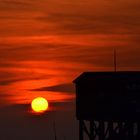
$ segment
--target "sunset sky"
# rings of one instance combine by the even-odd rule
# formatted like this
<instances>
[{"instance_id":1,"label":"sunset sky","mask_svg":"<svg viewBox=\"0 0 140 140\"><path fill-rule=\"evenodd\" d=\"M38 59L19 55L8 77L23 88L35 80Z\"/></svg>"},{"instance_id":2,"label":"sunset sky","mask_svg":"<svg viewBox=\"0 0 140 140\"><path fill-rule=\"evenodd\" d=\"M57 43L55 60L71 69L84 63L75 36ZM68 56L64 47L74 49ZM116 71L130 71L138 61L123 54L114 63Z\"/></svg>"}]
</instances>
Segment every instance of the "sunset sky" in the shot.
<instances>
[{"instance_id":1,"label":"sunset sky","mask_svg":"<svg viewBox=\"0 0 140 140\"><path fill-rule=\"evenodd\" d=\"M138 0L83 0L0 0L0 140L13 140L24 139L29 140L46 139L53 140L53 123L55 120L57 132L59 139L68 140L74 139L75 140L78 138L77 122L75 116L75 90L72 81L80 74L84 71L113 71L113 55L114 49L116 49L117 55L117 70L136 70L136 71L140 70L140 1ZM38 96L44 96L49 102L49 109L45 114L37 116L32 113L30 106L31 100Z\"/></svg>"}]
</instances>

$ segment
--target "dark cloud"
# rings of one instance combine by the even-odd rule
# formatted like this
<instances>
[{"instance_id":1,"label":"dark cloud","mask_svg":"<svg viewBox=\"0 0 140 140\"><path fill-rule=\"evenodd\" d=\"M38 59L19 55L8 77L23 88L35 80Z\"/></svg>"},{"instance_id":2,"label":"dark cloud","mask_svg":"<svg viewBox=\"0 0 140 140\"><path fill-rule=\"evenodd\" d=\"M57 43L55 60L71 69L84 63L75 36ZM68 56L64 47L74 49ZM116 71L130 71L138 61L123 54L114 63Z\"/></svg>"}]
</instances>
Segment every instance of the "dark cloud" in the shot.
<instances>
[{"instance_id":1,"label":"dark cloud","mask_svg":"<svg viewBox=\"0 0 140 140\"><path fill-rule=\"evenodd\" d=\"M28 5L29 3L23 1L11 0L1 0L1 3L12 5Z\"/></svg>"},{"instance_id":2,"label":"dark cloud","mask_svg":"<svg viewBox=\"0 0 140 140\"><path fill-rule=\"evenodd\" d=\"M0 16L0 19L3 20L17 20L17 18L18 17L12 16ZM23 20L25 20L25 18L18 18L18 19Z\"/></svg>"},{"instance_id":3,"label":"dark cloud","mask_svg":"<svg viewBox=\"0 0 140 140\"><path fill-rule=\"evenodd\" d=\"M10 94L0 93L0 98L3 98L12 96L14 95ZM0 106L0 108L1 108L1 107Z\"/></svg>"},{"instance_id":4,"label":"dark cloud","mask_svg":"<svg viewBox=\"0 0 140 140\"><path fill-rule=\"evenodd\" d=\"M140 23L140 19L139 21L140 14L138 15L128 15L126 14L114 15L110 13L109 15L104 14L102 15L88 14L70 14L58 13L56 14L54 13L43 17L38 17L37 19L43 22L50 22L57 25L56 26L57 30L59 31L61 30L62 32L76 34L96 34L100 33L105 34L134 34L138 32L138 30L140 31L139 25Z\"/></svg>"},{"instance_id":5,"label":"dark cloud","mask_svg":"<svg viewBox=\"0 0 140 140\"><path fill-rule=\"evenodd\" d=\"M4 62L13 61L18 61L16 62L25 61L54 61L56 60L58 62L57 67L53 66L54 69L61 69L62 67L66 70L65 66L70 63L91 64L94 66L108 67L112 67L113 63L113 52L114 48L116 48L118 53L118 64L122 66L123 63L126 67L138 67L140 66L140 62L136 60L140 60L139 50L139 46L140 42L139 41L138 36L135 36L131 35L133 36L122 37L121 39L121 36L117 37L110 36L106 38L99 38L99 42L102 41L103 46L98 46L98 42L96 46L96 41L92 43L93 44L89 46L87 45L80 45L69 43L51 43L53 44L45 43L34 44L27 46L25 46L21 44L19 46L15 46L7 45L7 47L2 49L0 49L1 53L0 61L1 60L0 66L8 67L9 64ZM14 67L19 67L18 63L14 66L13 64ZM64 65L64 66L60 65L59 67L59 63ZM69 67L70 68L75 67L73 66ZM94 40L94 35L93 38ZM133 53L134 55L131 54Z\"/></svg>"},{"instance_id":6,"label":"dark cloud","mask_svg":"<svg viewBox=\"0 0 140 140\"><path fill-rule=\"evenodd\" d=\"M0 82L0 86L8 85L12 84L16 82L24 81L35 80L40 80L44 79L43 75L42 77L35 77L31 78L31 77L26 76L23 78L12 78L9 80L1 80ZM53 75L49 76L45 76L45 80L47 78L49 78ZM5 76L5 78L6 78L6 77Z\"/></svg>"},{"instance_id":7,"label":"dark cloud","mask_svg":"<svg viewBox=\"0 0 140 140\"><path fill-rule=\"evenodd\" d=\"M87 3L86 1L72 1L70 2L66 0L62 1L64 2L46 0L36 1L31 0L27 1L19 0L21 1L13 0L2 0L0 3L0 7L1 11L7 11L12 9L14 16L14 12L26 12L27 16L22 19L22 17L18 17L7 15L7 17L3 15L0 16L3 21L6 19L12 19L16 22L9 22L12 23L8 26L2 26L6 28L1 28L1 35L19 35L17 34L24 35L31 35L50 34L54 35L67 34L123 34L138 34L140 31L139 27L140 21L140 13L139 6L140 4L138 0L130 1L128 2L120 0L121 1L104 1L106 0L98 1L91 1ZM36 13L32 14L33 11L37 11ZM37 16L31 16L35 14ZM28 24L32 22L32 25ZM31 28L27 28L28 25ZM22 22L19 20L23 20Z\"/></svg>"},{"instance_id":8,"label":"dark cloud","mask_svg":"<svg viewBox=\"0 0 140 140\"><path fill-rule=\"evenodd\" d=\"M67 84L62 84L48 87L44 87L32 90L35 91L47 91L60 92L70 93L74 93L74 85L73 85L69 83L65 83Z\"/></svg>"},{"instance_id":9,"label":"dark cloud","mask_svg":"<svg viewBox=\"0 0 140 140\"><path fill-rule=\"evenodd\" d=\"M22 81L29 80L29 78L22 78L24 79L20 78L22 79L16 79L6 80L0 81L0 86L8 85L12 84L16 82Z\"/></svg>"},{"instance_id":10,"label":"dark cloud","mask_svg":"<svg viewBox=\"0 0 140 140\"><path fill-rule=\"evenodd\" d=\"M32 4L26 1L22 1L12 0L1 0L0 3L0 11L5 10L15 10L13 11L17 10L19 11L22 10L29 10L31 8Z\"/></svg>"}]
</instances>

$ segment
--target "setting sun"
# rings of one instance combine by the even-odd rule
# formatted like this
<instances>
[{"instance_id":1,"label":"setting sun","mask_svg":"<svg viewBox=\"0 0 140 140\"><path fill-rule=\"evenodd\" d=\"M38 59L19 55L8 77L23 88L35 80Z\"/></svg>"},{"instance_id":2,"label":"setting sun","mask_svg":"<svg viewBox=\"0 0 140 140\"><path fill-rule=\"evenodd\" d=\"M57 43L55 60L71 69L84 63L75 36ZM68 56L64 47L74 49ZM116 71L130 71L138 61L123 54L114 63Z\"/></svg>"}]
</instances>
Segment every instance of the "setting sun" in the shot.
<instances>
[{"instance_id":1,"label":"setting sun","mask_svg":"<svg viewBox=\"0 0 140 140\"><path fill-rule=\"evenodd\" d=\"M31 105L32 108L34 112L39 113L41 113L47 110L48 108L48 102L45 98L41 97L36 97L38 98L33 99Z\"/></svg>"}]
</instances>

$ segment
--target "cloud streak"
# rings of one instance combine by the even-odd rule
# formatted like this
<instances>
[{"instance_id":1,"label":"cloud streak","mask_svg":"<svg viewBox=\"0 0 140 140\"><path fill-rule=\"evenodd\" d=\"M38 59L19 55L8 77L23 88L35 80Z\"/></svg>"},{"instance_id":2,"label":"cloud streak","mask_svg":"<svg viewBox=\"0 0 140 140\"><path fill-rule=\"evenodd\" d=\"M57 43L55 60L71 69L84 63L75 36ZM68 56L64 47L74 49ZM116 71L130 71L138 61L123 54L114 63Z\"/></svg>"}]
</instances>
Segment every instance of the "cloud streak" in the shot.
<instances>
[{"instance_id":1,"label":"cloud streak","mask_svg":"<svg viewBox=\"0 0 140 140\"><path fill-rule=\"evenodd\" d=\"M27 36L36 34L37 35L43 35L45 34L50 35L81 34L137 34L140 32L139 26L140 22L139 18L140 16L140 12L139 7L140 3L138 0L130 1L124 1L120 0L118 1L105 1L105 0L85 2L84 0L76 1L72 1L70 2L66 0L62 1L64 2L59 2L55 0L53 1L48 0L47 3L45 0L37 1L30 0L30 1L25 0L25 1L21 0L21 1L14 0L8 1L10 0L2 0L0 3L0 8L2 12L0 15L1 19L6 22L8 20L9 25L6 27L4 23L2 28L0 26L1 33L0 31L1 36L12 35L16 36L17 35L25 35ZM13 15L17 15L14 18ZM18 30L13 30L16 28ZM30 28L27 27L30 26ZM18 15L17 13L18 10Z\"/></svg>"},{"instance_id":2,"label":"cloud streak","mask_svg":"<svg viewBox=\"0 0 140 140\"><path fill-rule=\"evenodd\" d=\"M135 34L139 29L140 20L138 20L139 15L128 15L122 14L121 16L119 15L104 15L80 14L69 14L59 13L55 13L47 16L36 18L39 20L43 22L49 22L53 24L57 24L57 28L61 30L65 35L65 33L72 34L113 34Z\"/></svg>"},{"instance_id":3,"label":"cloud streak","mask_svg":"<svg viewBox=\"0 0 140 140\"><path fill-rule=\"evenodd\" d=\"M21 1L13 0L1 0L0 3L0 8L1 10L0 11L4 10L3 11L7 10L10 11L8 10L15 11L28 10L33 6L30 2L26 1L22 1L22 0Z\"/></svg>"},{"instance_id":4,"label":"cloud streak","mask_svg":"<svg viewBox=\"0 0 140 140\"><path fill-rule=\"evenodd\" d=\"M73 85L69 83L67 84L68 83L64 84L56 85L47 87L43 87L36 89L31 90L34 91L46 91L59 92L72 93L74 93L75 89L74 91L74 85Z\"/></svg>"}]
</instances>

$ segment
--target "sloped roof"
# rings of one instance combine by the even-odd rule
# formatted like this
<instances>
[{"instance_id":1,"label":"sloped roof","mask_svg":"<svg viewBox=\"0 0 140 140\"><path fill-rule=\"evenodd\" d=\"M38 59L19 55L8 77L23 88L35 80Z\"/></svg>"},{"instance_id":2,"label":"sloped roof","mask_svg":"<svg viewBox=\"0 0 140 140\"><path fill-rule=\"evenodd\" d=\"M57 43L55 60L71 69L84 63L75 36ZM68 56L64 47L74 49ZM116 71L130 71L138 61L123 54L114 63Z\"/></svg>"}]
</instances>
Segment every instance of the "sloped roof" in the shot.
<instances>
[{"instance_id":1,"label":"sloped roof","mask_svg":"<svg viewBox=\"0 0 140 140\"><path fill-rule=\"evenodd\" d=\"M140 82L140 71L122 71L112 72L109 71L105 72L84 72L73 81L73 83L83 83L93 81L94 79L98 80L96 79L100 80L107 79L105 80L109 79L107 80L112 79L119 79L123 80L121 79L130 80L139 80Z\"/></svg>"}]
</instances>

